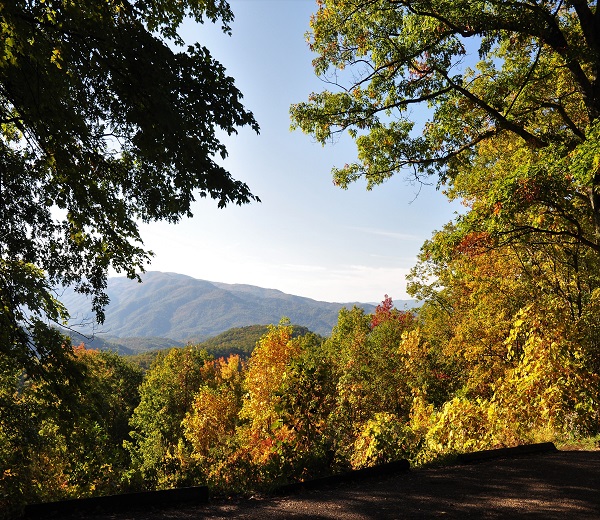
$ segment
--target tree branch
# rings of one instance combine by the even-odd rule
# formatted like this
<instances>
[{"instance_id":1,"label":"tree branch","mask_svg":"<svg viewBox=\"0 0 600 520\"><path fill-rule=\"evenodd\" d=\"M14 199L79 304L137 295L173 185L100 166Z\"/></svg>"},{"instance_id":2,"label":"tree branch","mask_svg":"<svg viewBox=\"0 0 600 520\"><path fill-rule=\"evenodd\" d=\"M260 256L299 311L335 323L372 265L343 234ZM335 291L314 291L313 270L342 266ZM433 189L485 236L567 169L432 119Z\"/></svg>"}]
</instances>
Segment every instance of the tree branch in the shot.
<instances>
[{"instance_id":1,"label":"tree branch","mask_svg":"<svg viewBox=\"0 0 600 520\"><path fill-rule=\"evenodd\" d=\"M535 59L533 63L529 69L517 93L505 113L505 117L509 114L513 107L516 101L522 92L529 81L533 72L537 66L541 53L542 48L543 46L539 44Z\"/></svg>"},{"instance_id":2,"label":"tree branch","mask_svg":"<svg viewBox=\"0 0 600 520\"><path fill-rule=\"evenodd\" d=\"M558 112L565 123L572 131L575 135L581 139L582 141L585 140L585 135L576 125L568 115L565 109L562 105L555 103L547 102L543 102L539 105L542 107L554 109Z\"/></svg>"},{"instance_id":3,"label":"tree branch","mask_svg":"<svg viewBox=\"0 0 600 520\"><path fill-rule=\"evenodd\" d=\"M558 237L559 236L569 237L574 239L581 244L586 246L598 253L600 253L600 244L593 242L581 235L567 230L557 231L535 227L535 226L524 225L522 226L517 226L508 231L498 233L498 236L506 236L508 237L519 234L523 236L531 234L546 235Z\"/></svg>"},{"instance_id":4,"label":"tree branch","mask_svg":"<svg viewBox=\"0 0 600 520\"><path fill-rule=\"evenodd\" d=\"M600 43L599 36L600 38L598 23L598 13L594 14L590 8L587 1L583 0L570 0L569 2L573 7L578 17L582 32L588 46L598 52Z\"/></svg>"},{"instance_id":5,"label":"tree branch","mask_svg":"<svg viewBox=\"0 0 600 520\"><path fill-rule=\"evenodd\" d=\"M439 74L443 76L452 87L454 89L462 94L482 109L496 121L503 128L514 133L522 138L533 148L542 148L548 145L546 142L515 123L509 120L498 111L493 108L483 100L465 88L457 84L448 76L447 72L441 69L435 69Z\"/></svg>"},{"instance_id":6,"label":"tree branch","mask_svg":"<svg viewBox=\"0 0 600 520\"><path fill-rule=\"evenodd\" d=\"M481 17L476 20L465 17L464 22L460 23L454 22L437 12L415 8L412 2L405 0L392 0L417 15L427 16L435 19L445 24L459 35L465 37L488 34L497 31L509 31L537 38L548 45L565 60L566 65L581 88L589 115L592 120L599 116L599 112L597 96L594 86L587 76L579 62L573 58L571 48L560 27L553 13L547 11L539 4L531 4L523 2L513 2L510 6L513 12L511 16L502 17L500 13L508 7L505 0L498 1L498 12L488 15L481 13ZM577 10L575 3L583 4L582 0L574 0L574 6ZM586 10L580 5L580 10L584 16ZM523 10L521 14L514 12L515 8ZM599 32L595 29L594 35Z\"/></svg>"}]
</instances>

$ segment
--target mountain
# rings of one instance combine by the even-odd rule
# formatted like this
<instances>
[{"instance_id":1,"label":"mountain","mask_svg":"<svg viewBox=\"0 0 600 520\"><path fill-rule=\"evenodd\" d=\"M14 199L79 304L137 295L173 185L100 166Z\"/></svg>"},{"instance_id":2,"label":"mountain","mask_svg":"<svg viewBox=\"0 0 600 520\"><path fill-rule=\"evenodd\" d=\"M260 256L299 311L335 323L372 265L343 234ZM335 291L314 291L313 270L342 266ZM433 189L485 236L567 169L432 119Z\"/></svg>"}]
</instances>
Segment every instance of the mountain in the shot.
<instances>
[{"instance_id":1,"label":"mountain","mask_svg":"<svg viewBox=\"0 0 600 520\"><path fill-rule=\"evenodd\" d=\"M239 284L228 284L195 279L181 274L157 272L143 273L141 284L123 277L109 278L107 290L111 303L106 308L106 322L94 332L91 327L93 320L89 299L67 288L59 298L69 309L75 329L86 335L100 336L111 343L118 343L127 348L131 348L131 340L124 342L118 338L154 338L161 341L200 342L232 328L260 324L278 323L283 316L289 317L292 323L304 325L312 331L322 335L329 335L336 322L339 310L343 307L351 308L355 304L365 309L368 313L373 312L375 307L371 304L353 303L329 303L287 294L277 290ZM402 302L398 302L397 307L403 308Z\"/></svg>"},{"instance_id":2,"label":"mountain","mask_svg":"<svg viewBox=\"0 0 600 520\"><path fill-rule=\"evenodd\" d=\"M186 343L168 338L148 337L119 337L106 335L101 332L90 330L85 327L79 326L71 329L59 328L63 334L70 337L73 345L85 344L86 348L101 350L109 350L117 353L121 355L129 356L139 354L140 352L155 351L167 349L174 347L184 347ZM77 327L82 332L77 332Z\"/></svg>"}]
</instances>

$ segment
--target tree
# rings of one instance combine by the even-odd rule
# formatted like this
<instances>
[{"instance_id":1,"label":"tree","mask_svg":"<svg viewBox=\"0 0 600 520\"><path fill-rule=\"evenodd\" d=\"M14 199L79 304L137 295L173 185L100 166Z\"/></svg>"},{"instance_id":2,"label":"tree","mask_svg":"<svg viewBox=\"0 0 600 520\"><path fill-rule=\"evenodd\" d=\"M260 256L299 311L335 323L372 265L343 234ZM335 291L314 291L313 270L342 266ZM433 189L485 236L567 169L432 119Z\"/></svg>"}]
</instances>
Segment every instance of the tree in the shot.
<instances>
[{"instance_id":1,"label":"tree","mask_svg":"<svg viewBox=\"0 0 600 520\"><path fill-rule=\"evenodd\" d=\"M182 423L185 436L192 446L191 456L198 465L206 482L213 488L230 490L235 484L229 479L235 471L231 472L230 461L235 458L237 447L236 431L240 422L239 417L244 393L243 382L245 367L239 355L232 355L227 358L220 358L211 362L214 372L214 379L210 379L197 391L190 411L188 411Z\"/></svg>"},{"instance_id":2,"label":"tree","mask_svg":"<svg viewBox=\"0 0 600 520\"><path fill-rule=\"evenodd\" d=\"M326 340L314 334L308 334L295 340L299 345L299 352L290 362L282 379L279 391L280 400L278 408L281 424L294 434L284 447L285 465L286 474L296 480L304 480L331 474L334 451L334 436L335 426L330 425L328 420L336 404L336 381L333 375L333 365L328 353L323 347Z\"/></svg>"},{"instance_id":3,"label":"tree","mask_svg":"<svg viewBox=\"0 0 600 520\"><path fill-rule=\"evenodd\" d=\"M282 318L278 326L268 325L253 351L247 366L242 364L238 355L212 362L216 376L196 392L192 407L183 421L186 437L193 449L191 456L200 469L206 482L217 492L248 491L272 486L277 482L323 474L328 468L326 463L328 438L324 429L333 392L329 385L328 365L320 350L322 337L306 332L305 327L292 327L287 318Z\"/></svg>"},{"instance_id":4,"label":"tree","mask_svg":"<svg viewBox=\"0 0 600 520\"><path fill-rule=\"evenodd\" d=\"M81 346L74 348L74 362L81 368L83 376L78 385L67 386L72 399L58 399L49 382L31 379L5 355L0 355L0 465L0 502L3 517L27 503L114 493L122 488L122 477L130 462L122 443L129 437L128 419L139 400L138 387L142 379L141 370L113 353L88 350Z\"/></svg>"},{"instance_id":5,"label":"tree","mask_svg":"<svg viewBox=\"0 0 600 520\"><path fill-rule=\"evenodd\" d=\"M423 246L420 262L413 274L413 294L426 303L420 311L421 336L439 360L448 360L435 368L438 376L450 384L448 393L439 392L433 401L440 409L430 437L442 439L456 418L465 417L465 439L476 432L500 408L497 424L505 424L512 408L523 405L534 416L543 409L556 432L564 427L568 408L581 426L593 422L594 382L597 371L598 330L588 318L595 312L600 282L597 275L600 250L600 18L595 1L540 2L405 0L319 0L319 11L312 17L309 44L316 53L315 70L334 86L334 90L311 94L307 102L291 106L292 126L311 134L323 144L347 129L358 148L358 161L333 170L334 181L343 188L364 176L368 190L401 171L410 171L419 182L435 175L450 198L461 200L468 210ZM520 440L524 431L534 429L531 422L521 429ZM528 327L518 325L526 314ZM499 439L488 431L490 443Z\"/></svg>"},{"instance_id":6,"label":"tree","mask_svg":"<svg viewBox=\"0 0 600 520\"><path fill-rule=\"evenodd\" d=\"M17 0L0 4L0 297L1 350L34 372L46 361L65 357L61 338L49 332L45 320L64 322L68 316L53 294L52 287L73 284L79 292L91 295L98 321L102 322L107 272L110 267L134 279L151 255L144 247L136 223L163 220L176 223L182 216L191 216L191 204L197 196L216 199L220 207L258 200L244 183L236 180L216 161L228 155L216 132L236 133L238 127L247 126L259 131L253 115L242 107L241 94L208 49L197 44L182 50L183 42L176 31L186 15L200 22L221 20L225 32L234 17L226 1L217 0L88 2L84 4L55 0L40 2Z\"/></svg>"},{"instance_id":7,"label":"tree","mask_svg":"<svg viewBox=\"0 0 600 520\"><path fill-rule=\"evenodd\" d=\"M365 314L363 308L341 309L335 328L323 346L329 364L334 390L334 403L328 418L328 431L335 454L333 465L342 468L355 464L360 465L367 461L354 459L362 432L387 414L404 423L408 421L414 390L422 384L422 364L425 354L421 342L408 340L413 324L412 316L393 308L393 301L388 296L373 315Z\"/></svg>"},{"instance_id":8,"label":"tree","mask_svg":"<svg viewBox=\"0 0 600 520\"><path fill-rule=\"evenodd\" d=\"M292 339L293 329L288 318L282 318L278 326L270 325L267 332L259 341L250 358L244 382L246 393L239 416L245 423L240 426L241 449L247 453L253 466L259 467L258 479L269 481L275 475L281 474L283 461L282 447L293 440L294 431L280 420L282 396L280 392L283 381L286 377L293 359L300 354L300 341Z\"/></svg>"},{"instance_id":9,"label":"tree","mask_svg":"<svg viewBox=\"0 0 600 520\"><path fill-rule=\"evenodd\" d=\"M438 408L428 418L421 461L443 453L496 447L543 440L596 434L598 425L598 329L589 318L597 312L598 293L597 268L598 257L589 251L555 247L526 240L501 247L489 247L490 235L463 234L459 226L451 224L424 245L418 266L413 270L408 292L427 301L418 312L422 335L448 364L441 374L449 390L443 403L432 401Z\"/></svg>"},{"instance_id":10,"label":"tree","mask_svg":"<svg viewBox=\"0 0 600 520\"><path fill-rule=\"evenodd\" d=\"M152 489L172 487L193 482L196 476L196 471L191 456L192 447L184 435L185 429L182 421L191 410L197 393L207 380L214 379L215 371L207 352L192 346L182 348L174 348L156 358L140 387L140 403L134 411L130 420L132 441L125 444L132 458L132 484L136 486L136 478L141 478L141 486Z\"/></svg>"},{"instance_id":11,"label":"tree","mask_svg":"<svg viewBox=\"0 0 600 520\"><path fill-rule=\"evenodd\" d=\"M452 183L462 171L473 177L495 168L507 157L515 164L511 174L497 178L486 202L487 212L478 214L478 222L471 222L477 231L487 230L506 240L534 235L540 240L563 240L600 253L600 172L599 168L600 96L600 16L593 2L574 0L565 2L545 1L539 2L404 0L320 0L318 12L312 17L309 44L318 57L313 61L316 72L331 83L337 90L311 94L308 101L291 106L293 126L313 135L321 144L346 129L357 143L358 161L333 170L334 181L343 187L363 176L369 189L402 170L410 169L419 180L429 173L437 175L441 183ZM413 114L424 114L430 118L419 127ZM475 49L481 61L472 65Z\"/></svg>"}]
</instances>

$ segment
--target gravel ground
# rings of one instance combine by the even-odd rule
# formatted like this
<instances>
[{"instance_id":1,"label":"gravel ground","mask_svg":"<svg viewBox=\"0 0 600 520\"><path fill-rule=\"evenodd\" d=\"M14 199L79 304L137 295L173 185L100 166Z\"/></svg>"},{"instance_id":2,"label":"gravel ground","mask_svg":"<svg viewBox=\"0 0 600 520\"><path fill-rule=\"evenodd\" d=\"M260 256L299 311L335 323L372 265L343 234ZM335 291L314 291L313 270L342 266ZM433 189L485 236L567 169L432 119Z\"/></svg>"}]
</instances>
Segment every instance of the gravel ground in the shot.
<instances>
[{"instance_id":1,"label":"gravel ground","mask_svg":"<svg viewBox=\"0 0 600 520\"><path fill-rule=\"evenodd\" d=\"M140 520L251 519L269 520L278 519L321 519L354 520L363 519L480 518L600 519L600 451L561 451L552 453L531 455L486 461L472 464L413 470L388 478L374 478L363 482L340 484L318 490L304 491L284 497L258 497L253 499L212 501L207 504L182 506L176 509L132 512L118 514L86 515L87 520Z\"/></svg>"}]
</instances>

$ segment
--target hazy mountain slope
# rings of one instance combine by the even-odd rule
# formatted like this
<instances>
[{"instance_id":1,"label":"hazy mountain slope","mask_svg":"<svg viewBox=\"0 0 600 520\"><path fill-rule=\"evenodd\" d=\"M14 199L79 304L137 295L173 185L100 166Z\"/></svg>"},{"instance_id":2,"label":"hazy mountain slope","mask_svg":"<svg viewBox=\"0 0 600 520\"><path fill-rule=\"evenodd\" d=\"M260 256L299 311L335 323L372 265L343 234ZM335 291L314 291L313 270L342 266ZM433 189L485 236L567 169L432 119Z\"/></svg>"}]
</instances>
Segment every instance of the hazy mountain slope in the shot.
<instances>
[{"instance_id":1,"label":"hazy mountain slope","mask_svg":"<svg viewBox=\"0 0 600 520\"><path fill-rule=\"evenodd\" d=\"M109 336L91 331L81 327L77 327L84 333L82 335L75 330L60 328L61 332L71 338L72 345L78 345L83 342L87 349L107 350L115 352L121 355L134 355L142 352L168 349L174 347L184 347L186 343L168 338L152 337L119 337Z\"/></svg>"},{"instance_id":2,"label":"hazy mountain slope","mask_svg":"<svg viewBox=\"0 0 600 520\"><path fill-rule=\"evenodd\" d=\"M97 332L113 337L152 337L169 338L180 341L201 341L232 328L258 324L278 323L282 316L287 316L293 323L300 324L321 335L329 335L337 317L340 307L352 307L352 303L346 304L321 302L307 298L286 294L280 291L245 285L234 285L200 280L175 273L149 272L141 276L144 282L140 284L124 277L109 278L107 291L111 301L106 310L106 322ZM75 318L73 323L91 321L90 302L68 288L60 297ZM375 308L369 304L358 304L368 312L372 312ZM85 334L87 329L76 327Z\"/></svg>"}]
</instances>

